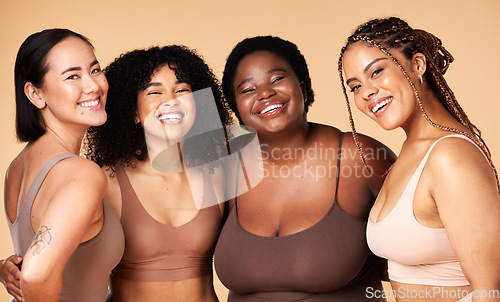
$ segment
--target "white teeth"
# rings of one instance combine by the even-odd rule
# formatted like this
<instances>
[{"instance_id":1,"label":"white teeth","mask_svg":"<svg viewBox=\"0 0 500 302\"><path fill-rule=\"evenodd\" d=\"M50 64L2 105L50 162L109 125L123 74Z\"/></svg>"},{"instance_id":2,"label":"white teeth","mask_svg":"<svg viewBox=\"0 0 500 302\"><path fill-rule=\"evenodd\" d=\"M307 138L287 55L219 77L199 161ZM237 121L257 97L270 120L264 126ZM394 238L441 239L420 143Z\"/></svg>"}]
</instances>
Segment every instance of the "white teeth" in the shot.
<instances>
[{"instance_id":1,"label":"white teeth","mask_svg":"<svg viewBox=\"0 0 500 302\"><path fill-rule=\"evenodd\" d=\"M389 98L381 102L374 106L371 110L374 114L375 113L380 109L392 101L392 97Z\"/></svg>"},{"instance_id":2,"label":"white teeth","mask_svg":"<svg viewBox=\"0 0 500 302\"><path fill-rule=\"evenodd\" d=\"M182 119L183 115L179 113L172 113L170 114L162 114L157 118L161 121L165 121L178 120Z\"/></svg>"},{"instance_id":3,"label":"white teeth","mask_svg":"<svg viewBox=\"0 0 500 302\"><path fill-rule=\"evenodd\" d=\"M99 103L99 99L97 99L93 101L88 101L80 103L79 105L83 107L93 107L98 105Z\"/></svg>"},{"instance_id":4,"label":"white teeth","mask_svg":"<svg viewBox=\"0 0 500 302\"><path fill-rule=\"evenodd\" d=\"M275 105L271 105L267 107L263 110L260 112L259 113L261 114L269 112L278 108L279 108L283 107L283 104L273 104Z\"/></svg>"}]
</instances>

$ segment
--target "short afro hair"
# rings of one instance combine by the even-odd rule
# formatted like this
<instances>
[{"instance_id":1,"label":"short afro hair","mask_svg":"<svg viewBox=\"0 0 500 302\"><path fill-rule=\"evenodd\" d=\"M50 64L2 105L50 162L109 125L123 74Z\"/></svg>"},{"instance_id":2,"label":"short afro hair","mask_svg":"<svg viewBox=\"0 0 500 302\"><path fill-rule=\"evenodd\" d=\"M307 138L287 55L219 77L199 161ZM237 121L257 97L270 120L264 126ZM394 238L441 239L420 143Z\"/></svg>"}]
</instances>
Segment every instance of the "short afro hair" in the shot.
<instances>
[{"instance_id":1,"label":"short afro hair","mask_svg":"<svg viewBox=\"0 0 500 302\"><path fill-rule=\"evenodd\" d=\"M258 51L269 51L287 61L293 69L299 81L304 83L306 92L306 100L304 107L306 113L314 101L314 94L309 73L308 66L304 57L296 45L289 41L273 36L258 36L247 38L238 43L231 52L228 57L225 66L222 81L222 87L224 95L230 108L234 112L240 123L242 123L240 115L237 109L234 88L234 80L238 66L242 59L248 55Z\"/></svg>"}]
</instances>

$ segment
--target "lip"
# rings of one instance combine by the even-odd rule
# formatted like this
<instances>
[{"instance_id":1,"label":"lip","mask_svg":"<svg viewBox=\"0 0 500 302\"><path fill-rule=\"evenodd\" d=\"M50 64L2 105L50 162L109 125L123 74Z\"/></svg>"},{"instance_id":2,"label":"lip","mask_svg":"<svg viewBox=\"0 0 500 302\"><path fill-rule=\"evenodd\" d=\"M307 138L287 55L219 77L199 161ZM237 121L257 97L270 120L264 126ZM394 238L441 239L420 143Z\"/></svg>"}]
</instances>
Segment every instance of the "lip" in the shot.
<instances>
[{"instance_id":1,"label":"lip","mask_svg":"<svg viewBox=\"0 0 500 302\"><path fill-rule=\"evenodd\" d=\"M371 113L373 113L377 117L383 114L392 103L393 99L394 98L391 96L386 97L378 98L367 106ZM381 108L377 110L379 111L373 112L373 110L380 104L384 102L388 102Z\"/></svg>"},{"instance_id":2,"label":"lip","mask_svg":"<svg viewBox=\"0 0 500 302\"><path fill-rule=\"evenodd\" d=\"M102 107L102 101L100 100L100 96L87 100L82 101L77 103L78 106L86 110L90 110L97 111L101 109Z\"/></svg>"},{"instance_id":3,"label":"lip","mask_svg":"<svg viewBox=\"0 0 500 302\"><path fill-rule=\"evenodd\" d=\"M184 112L183 112L179 110L163 110L159 109L156 113L156 118L160 123L170 125L175 125L179 124L183 121L185 116Z\"/></svg>"},{"instance_id":4,"label":"lip","mask_svg":"<svg viewBox=\"0 0 500 302\"><path fill-rule=\"evenodd\" d=\"M273 117L280 114L286 107L287 106L289 102L288 100L283 100L275 99L263 103L258 106L253 112L256 116L267 118ZM274 105L281 105L281 107L277 108L276 109L269 112L263 113L259 113L261 112L265 109Z\"/></svg>"}]
</instances>

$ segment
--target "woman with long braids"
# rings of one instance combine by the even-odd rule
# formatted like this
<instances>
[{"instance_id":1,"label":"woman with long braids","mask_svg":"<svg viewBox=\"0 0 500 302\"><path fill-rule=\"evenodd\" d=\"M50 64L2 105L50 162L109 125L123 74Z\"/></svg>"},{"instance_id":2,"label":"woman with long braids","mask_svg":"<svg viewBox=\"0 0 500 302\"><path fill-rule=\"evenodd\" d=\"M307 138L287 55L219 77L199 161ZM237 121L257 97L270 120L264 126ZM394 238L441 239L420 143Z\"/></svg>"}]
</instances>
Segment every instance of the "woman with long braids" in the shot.
<instances>
[{"instance_id":1,"label":"woman with long braids","mask_svg":"<svg viewBox=\"0 0 500 302\"><path fill-rule=\"evenodd\" d=\"M388 174L380 193L370 213L367 231L368 244L375 254L388 259L388 273L397 301L500 301L500 242L496 238L500 232L500 196L498 190L498 178L490 153L477 128L469 120L443 77L453 58L436 36L423 30L413 29L402 19L392 17L384 19L374 19L358 27L342 49L338 66L343 90L347 103L352 128L356 138L356 133L345 85L349 87L357 108L388 131L401 126L407 136L397 160ZM363 150L362 144L356 139L359 150Z\"/></svg>"}]
</instances>

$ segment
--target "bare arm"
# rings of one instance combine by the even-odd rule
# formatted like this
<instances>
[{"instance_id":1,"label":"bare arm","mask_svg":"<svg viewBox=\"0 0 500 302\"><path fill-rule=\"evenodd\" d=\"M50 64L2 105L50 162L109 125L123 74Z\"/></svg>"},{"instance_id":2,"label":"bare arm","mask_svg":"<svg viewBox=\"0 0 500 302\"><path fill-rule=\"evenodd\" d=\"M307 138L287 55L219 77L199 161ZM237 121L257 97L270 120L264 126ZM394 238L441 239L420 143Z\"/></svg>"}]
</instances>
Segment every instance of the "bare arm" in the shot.
<instances>
[{"instance_id":1,"label":"bare arm","mask_svg":"<svg viewBox=\"0 0 500 302\"><path fill-rule=\"evenodd\" d=\"M62 289L63 273L67 262L80 243L88 239L90 227L93 223L102 219L102 199L107 187L106 179L98 166L86 160L79 158L71 158L58 163L49 173L42 186L45 190L39 192L40 204L40 223L34 240L24 257L23 268L21 274L21 289L25 301L58 301Z\"/></svg>"},{"instance_id":2,"label":"bare arm","mask_svg":"<svg viewBox=\"0 0 500 302\"><path fill-rule=\"evenodd\" d=\"M358 135L368 165L374 176L369 177L370 183L370 188L374 202L377 197L379 192L385 179L386 174L390 169L397 158L393 151L382 143L370 137L358 133ZM359 164L363 164L361 160Z\"/></svg>"},{"instance_id":3,"label":"bare arm","mask_svg":"<svg viewBox=\"0 0 500 302\"><path fill-rule=\"evenodd\" d=\"M22 258L16 255L12 255L4 260L0 261L0 280L5 287L8 293L18 300L23 301L21 292L20 287L20 271L18 265L22 262Z\"/></svg>"},{"instance_id":4,"label":"bare arm","mask_svg":"<svg viewBox=\"0 0 500 302\"><path fill-rule=\"evenodd\" d=\"M432 188L430 192L437 205L440 218L446 230L451 243L466 277L479 297L474 297L473 301L500 301L498 297L500 293L500 241L497 236L500 232L500 196L497 190L496 183L492 170L480 151L470 143L461 139L446 139L439 143L429 158L428 164L434 179L438 180ZM489 293L487 298L481 297L480 293Z\"/></svg>"}]
</instances>

